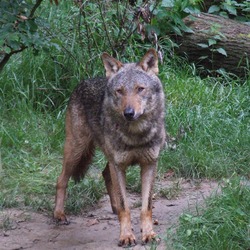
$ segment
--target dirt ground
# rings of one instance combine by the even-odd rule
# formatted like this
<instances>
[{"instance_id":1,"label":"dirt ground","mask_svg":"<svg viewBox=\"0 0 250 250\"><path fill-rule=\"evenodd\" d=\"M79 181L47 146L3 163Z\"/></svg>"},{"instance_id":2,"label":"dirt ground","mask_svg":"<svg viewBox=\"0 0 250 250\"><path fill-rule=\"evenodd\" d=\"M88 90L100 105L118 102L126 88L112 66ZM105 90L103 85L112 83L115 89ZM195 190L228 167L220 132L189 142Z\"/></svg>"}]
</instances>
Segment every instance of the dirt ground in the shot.
<instances>
[{"instance_id":1,"label":"dirt ground","mask_svg":"<svg viewBox=\"0 0 250 250\"><path fill-rule=\"evenodd\" d=\"M55 225L50 217L39 213L14 209L8 209L0 212L0 225L3 225L3 221L8 224L8 230L0 229L0 250L23 249L34 249L38 250L63 249L75 250L86 249L88 250L123 249L117 246L119 234L119 225L117 216L112 213L108 196L106 195L99 201L97 205L87 212L80 216L69 216L70 225ZM153 205L153 218L155 222L154 230L162 238L161 242L157 247L158 250L166 249L165 243L163 239L166 231L178 223L179 216L188 209L194 209L197 205L201 206L204 198L211 194L211 192L216 191L218 186L217 183L205 180L199 183L181 179L177 181L165 181L155 184L159 187L163 187L176 193L172 199L162 198L156 195ZM133 228L135 234L137 238L137 245L131 249L137 250L144 249L150 249L150 246L142 246L140 242L140 194L128 194L130 203ZM171 188L178 183L178 190Z\"/></svg>"}]
</instances>

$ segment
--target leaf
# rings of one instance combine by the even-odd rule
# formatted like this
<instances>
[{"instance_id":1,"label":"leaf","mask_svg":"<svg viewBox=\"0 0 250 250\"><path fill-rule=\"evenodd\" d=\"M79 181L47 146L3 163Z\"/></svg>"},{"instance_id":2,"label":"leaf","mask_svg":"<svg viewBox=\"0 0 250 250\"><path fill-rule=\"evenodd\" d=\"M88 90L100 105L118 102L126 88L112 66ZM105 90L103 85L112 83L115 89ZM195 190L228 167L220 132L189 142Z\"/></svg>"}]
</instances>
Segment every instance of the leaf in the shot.
<instances>
[{"instance_id":1,"label":"leaf","mask_svg":"<svg viewBox=\"0 0 250 250\"><path fill-rule=\"evenodd\" d=\"M221 17L228 18L228 16L227 12L223 11L222 10L219 14Z\"/></svg>"},{"instance_id":2,"label":"leaf","mask_svg":"<svg viewBox=\"0 0 250 250\"><path fill-rule=\"evenodd\" d=\"M211 46L217 44L217 41L213 39L208 39L208 45Z\"/></svg>"},{"instance_id":3,"label":"leaf","mask_svg":"<svg viewBox=\"0 0 250 250\"><path fill-rule=\"evenodd\" d=\"M147 25L146 27L146 31L149 36L153 36L151 35L155 33L157 36L161 33L160 32L159 28L155 25Z\"/></svg>"},{"instance_id":4,"label":"leaf","mask_svg":"<svg viewBox=\"0 0 250 250\"><path fill-rule=\"evenodd\" d=\"M20 46L19 42L14 40L10 40L8 43L8 44L12 49L16 50L20 48Z\"/></svg>"},{"instance_id":5,"label":"leaf","mask_svg":"<svg viewBox=\"0 0 250 250\"><path fill-rule=\"evenodd\" d=\"M215 50L217 51L217 52L225 56L227 56L227 52L222 48L219 48Z\"/></svg>"},{"instance_id":6,"label":"leaf","mask_svg":"<svg viewBox=\"0 0 250 250\"><path fill-rule=\"evenodd\" d=\"M197 44L197 45L202 48L208 48L208 44L200 43Z\"/></svg>"},{"instance_id":7,"label":"leaf","mask_svg":"<svg viewBox=\"0 0 250 250\"><path fill-rule=\"evenodd\" d=\"M60 40L56 38L54 38L50 40L51 45L55 47L57 50L61 50L62 45L63 47L63 42Z\"/></svg>"},{"instance_id":8,"label":"leaf","mask_svg":"<svg viewBox=\"0 0 250 250\"><path fill-rule=\"evenodd\" d=\"M35 20L28 20L27 23L29 28L32 33L36 32L38 28L37 24L33 21Z\"/></svg>"},{"instance_id":9,"label":"leaf","mask_svg":"<svg viewBox=\"0 0 250 250\"><path fill-rule=\"evenodd\" d=\"M184 32L189 33L194 33L194 31L192 29L185 25L184 24L182 28L181 28Z\"/></svg>"},{"instance_id":10,"label":"leaf","mask_svg":"<svg viewBox=\"0 0 250 250\"><path fill-rule=\"evenodd\" d=\"M174 0L163 0L161 6L164 7L170 8L174 7Z\"/></svg>"},{"instance_id":11,"label":"leaf","mask_svg":"<svg viewBox=\"0 0 250 250\"><path fill-rule=\"evenodd\" d=\"M0 31L2 32L0 33L11 33L14 29L14 27L12 23L8 23L2 26L1 27Z\"/></svg>"},{"instance_id":12,"label":"leaf","mask_svg":"<svg viewBox=\"0 0 250 250\"><path fill-rule=\"evenodd\" d=\"M192 6L190 6L186 7L183 11L186 13L191 14L199 14L200 12L200 10Z\"/></svg>"},{"instance_id":13,"label":"leaf","mask_svg":"<svg viewBox=\"0 0 250 250\"><path fill-rule=\"evenodd\" d=\"M5 47L4 46L3 51L7 54L11 53L11 48L7 47Z\"/></svg>"},{"instance_id":14,"label":"leaf","mask_svg":"<svg viewBox=\"0 0 250 250\"><path fill-rule=\"evenodd\" d=\"M183 220L185 222L192 222L193 216L190 214L188 214L184 213L183 215L182 213L181 220Z\"/></svg>"},{"instance_id":15,"label":"leaf","mask_svg":"<svg viewBox=\"0 0 250 250\"><path fill-rule=\"evenodd\" d=\"M172 24L172 28L175 33L180 36L182 36L182 33L180 29L176 26L173 26Z\"/></svg>"},{"instance_id":16,"label":"leaf","mask_svg":"<svg viewBox=\"0 0 250 250\"><path fill-rule=\"evenodd\" d=\"M226 70L223 68L219 68L221 69L216 70L217 73L223 75L225 75L226 74Z\"/></svg>"},{"instance_id":17,"label":"leaf","mask_svg":"<svg viewBox=\"0 0 250 250\"><path fill-rule=\"evenodd\" d=\"M224 10L225 10L229 12L231 14L237 16L237 11L235 7L231 5L225 3L223 4Z\"/></svg>"},{"instance_id":18,"label":"leaf","mask_svg":"<svg viewBox=\"0 0 250 250\"><path fill-rule=\"evenodd\" d=\"M208 13L212 14L213 13L220 11L220 10L219 6L215 5L213 5L208 9Z\"/></svg>"},{"instance_id":19,"label":"leaf","mask_svg":"<svg viewBox=\"0 0 250 250\"><path fill-rule=\"evenodd\" d=\"M208 58L208 56L202 56L198 58L201 60L203 60Z\"/></svg>"},{"instance_id":20,"label":"leaf","mask_svg":"<svg viewBox=\"0 0 250 250\"><path fill-rule=\"evenodd\" d=\"M188 229L187 231L187 235L188 237L191 236L192 232L192 230Z\"/></svg>"},{"instance_id":21,"label":"leaf","mask_svg":"<svg viewBox=\"0 0 250 250\"><path fill-rule=\"evenodd\" d=\"M220 35L216 35L212 37L217 40L218 42L218 40L222 40L222 37Z\"/></svg>"},{"instance_id":22,"label":"leaf","mask_svg":"<svg viewBox=\"0 0 250 250\"><path fill-rule=\"evenodd\" d=\"M157 19L163 19L167 18L167 11L163 11L162 10L158 11L158 13L156 15Z\"/></svg>"},{"instance_id":23,"label":"leaf","mask_svg":"<svg viewBox=\"0 0 250 250\"><path fill-rule=\"evenodd\" d=\"M8 41L19 41L19 37L17 33L10 33L8 36Z\"/></svg>"}]
</instances>

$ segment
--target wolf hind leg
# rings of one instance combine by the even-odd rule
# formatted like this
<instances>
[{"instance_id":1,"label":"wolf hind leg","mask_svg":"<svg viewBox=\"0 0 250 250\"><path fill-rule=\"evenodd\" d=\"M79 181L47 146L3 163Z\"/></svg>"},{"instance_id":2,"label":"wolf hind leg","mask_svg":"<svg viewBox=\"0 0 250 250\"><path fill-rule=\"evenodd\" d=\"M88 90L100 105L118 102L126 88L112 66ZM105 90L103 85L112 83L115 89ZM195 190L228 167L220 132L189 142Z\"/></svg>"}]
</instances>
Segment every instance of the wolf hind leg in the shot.
<instances>
[{"instance_id":1,"label":"wolf hind leg","mask_svg":"<svg viewBox=\"0 0 250 250\"><path fill-rule=\"evenodd\" d=\"M111 175L110 173L109 162L108 162L105 168L102 173L103 176L105 181L106 188L110 198L111 206L112 210L114 214L117 214L117 208L115 199L114 186L112 184Z\"/></svg>"},{"instance_id":2,"label":"wolf hind leg","mask_svg":"<svg viewBox=\"0 0 250 250\"><path fill-rule=\"evenodd\" d=\"M64 147L64 153L63 166L62 171L58 178L56 188L56 193L54 214L54 218L61 223L68 224L67 219L64 212L64 204L66 197L66 191L70 177L72 177L76 182L83 178L88 169L89 165L91 162L94 152L94 144L92 139L91 134L87 126L84 127L84 131L79 129L79 127L75 125L69 118L70 112L68 112L66 118L66 139Z\"/></svg>"},{"instance_id":3,"label":"wolf hind leg","mask_svg":"<svg viewBox=\"0 0 250 250\"><path fill-rule=\"evenodd\" d=\"M54 218L59 221L63 223L68 224L67 219L64 212L64 204L66 197L66 191L70 177L72 177L75 181L79 181L82 177L83 178L88 169L90 163L93 155L94 149L93 145L90 145L87 152L73 151L75 152L67 152L64 157L63 169L59 177L58 178L56 188L56 203L54 211Z\"/></svg>"}]
</instances>

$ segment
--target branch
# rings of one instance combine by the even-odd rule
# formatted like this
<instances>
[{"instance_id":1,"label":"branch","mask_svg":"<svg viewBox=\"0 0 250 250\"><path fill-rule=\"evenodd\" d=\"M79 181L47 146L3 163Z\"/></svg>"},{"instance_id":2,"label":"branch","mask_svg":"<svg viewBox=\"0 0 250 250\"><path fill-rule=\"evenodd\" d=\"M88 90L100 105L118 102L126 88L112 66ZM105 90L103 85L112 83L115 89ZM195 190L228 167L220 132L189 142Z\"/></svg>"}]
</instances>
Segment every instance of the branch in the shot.
<instances>
[{"instance_id":1,"label":"branch","mask_svg":"<svg viewBox=\"0 0 250 250\"><path fill-rule=\"evenodd\" d=\"M7 54L8 53L5 53L1 61L0 62L0 72L1 72L5 65L6 65L10 58L13 54L17 54L17 53L21 52L27 48L26 46L22 46L20 49L12 51L11 52Z\"/></svg>"},{"instance_id":2,"label":"branch","mask_svg":"<svg viewBox=\"0 0 250 250\"><path fill-rule=\"evenodd\" d=\"M83 16L84 24L86 28L86 30L87 44L89 56L91 57L91 52L90 37L90 28L86 18L86 12L85 14L84 4L83 4L79 7L81 15ZM80 26L79 29L79 37L80 35L81 30L80 32ZM80 22L79 23L80 25Z\"/></svg>"},{"instance_id":3,"label":"branch","mask_svg":"<svg viewBox=\"0 0 250 250\"><path fill-rule=\"evenodd\" d=\"M30 19L34 17L35 12L39 6L40 6L43 0L37 0L37 1L31 10L29 17Z\"/></svg>"},{"instance_id":4,"label":"branch","mask_svg":"<svg viewBox=\"0 0 250 250\"><path fill-rule=\"evenodd\" d=\"M108 30L106 25L106 21L104 19L103 13L101 5L100 0L98 0L98 5L101 16L102 23L105 31L106 37L107 35L108 42L113 53L115 52L115 50L111 41L111 38L110 38Z\"/></svg>"},{"instance_id":5,"label":"branch","mask_svg":"<svg viewBox=\"0 0 250 250\"><path fill-rule=\"evenodd\" d=\"M9 53L3 53L3 57L0 62L0 73L4 67L7 63L12 55L21 52L27 48L27 46L21 45L20 49L14 50ZM31 8L30 15L29 14L28 19L32 19L34 16L35 12L37 9L41 4L43 0L37 0L35 4L32 9Z\"/></svg>"}]
</instances>

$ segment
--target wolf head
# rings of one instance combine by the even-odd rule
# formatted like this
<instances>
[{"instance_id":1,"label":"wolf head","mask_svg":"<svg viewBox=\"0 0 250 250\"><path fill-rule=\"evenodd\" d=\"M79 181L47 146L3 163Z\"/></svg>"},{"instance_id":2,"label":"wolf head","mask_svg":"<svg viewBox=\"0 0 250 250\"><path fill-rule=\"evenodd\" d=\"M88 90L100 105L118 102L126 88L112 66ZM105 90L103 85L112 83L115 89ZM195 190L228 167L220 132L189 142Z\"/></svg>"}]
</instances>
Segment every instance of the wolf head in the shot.
<instances>
[{"instance_id":1,"label":"wolf head","mask_svg":"<svg viewBox=\"0 0 250 250\"><path fill-rule=\"evenodd\" d=\"M149 49L147 53L143 57L139 63L130 63L124 64L112 57L106 53L103 53L102 58L106 72L106 76L108 80L105 99L105 108L107 108L120 119L122 117L124 121L135 122L142 119L152 112L157 112L156 106L164 106L164 95L162 89L162 84L157 76L158 72L158 59L156 51L153 49Z\"/></svg>"}]
</instances>

